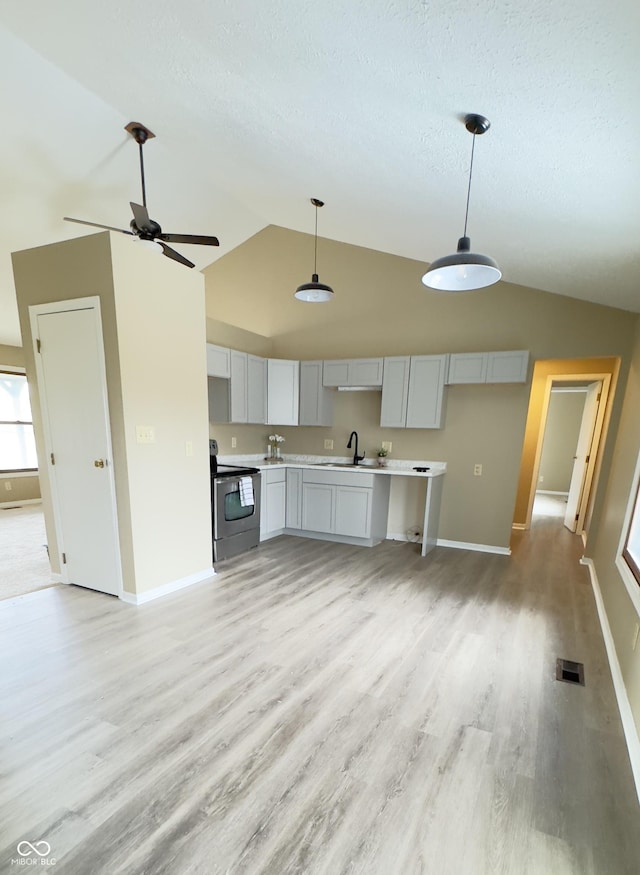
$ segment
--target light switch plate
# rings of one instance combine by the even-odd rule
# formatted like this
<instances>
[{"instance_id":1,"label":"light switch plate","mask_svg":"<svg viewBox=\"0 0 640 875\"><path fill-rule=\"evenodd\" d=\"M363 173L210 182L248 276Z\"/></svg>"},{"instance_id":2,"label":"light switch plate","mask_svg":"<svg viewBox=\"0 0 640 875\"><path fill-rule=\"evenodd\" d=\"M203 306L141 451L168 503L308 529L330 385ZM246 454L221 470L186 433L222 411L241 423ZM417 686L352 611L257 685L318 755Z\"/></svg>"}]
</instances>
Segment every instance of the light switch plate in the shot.
<instances>
[{"instance_id":1,"label":"light switch plate","mask_svg":"<svg viewBox=\"0 0 640 875\"><path fill-rule=\"evenodd\" d=\"M193 442L189 440L185 442L185 452L187 457L192 457L193 455Z\"/></svg>"},{"instance_id":2,"label":"light switch plate","mask_svg":"<svg viewBox=\"0 0 640 875\"><path fill-rule=\"evenodd\" d=\"M392 450L392 442L390 441L383 441L381 445L382 449L384 449L391 453Z\"/></svg>"},{"instance_id":3,"label":"light switch plate","mask_svg":"<svg viewBox=\"0 0 640 875\"><path fill-rule=\"evenodd\" d=\"M324 442L324 449L331 450L334 448L334 441L331 439L325 439Z\"/></svg>"},{"instance_id":4,"label":"light switch plate","mask_svg":"<svg viewBox=\"0 0 640 875\"><path fill-rule=\"evenodd\" d=\"M155 443L155 431L153 426L136 426L136 441L140 444L148 444Z\"/></svg>"},{"instance_id":5,"label":"light switch plate","mask_svg":"<svg viewBox=\"0 0 640 875\"><path fill-rule=\"evenodd\" d=\"M237 446L237 438L234 436L232 436L231 441L231 448L236 448Z\"/></svg>"}]
</instances>

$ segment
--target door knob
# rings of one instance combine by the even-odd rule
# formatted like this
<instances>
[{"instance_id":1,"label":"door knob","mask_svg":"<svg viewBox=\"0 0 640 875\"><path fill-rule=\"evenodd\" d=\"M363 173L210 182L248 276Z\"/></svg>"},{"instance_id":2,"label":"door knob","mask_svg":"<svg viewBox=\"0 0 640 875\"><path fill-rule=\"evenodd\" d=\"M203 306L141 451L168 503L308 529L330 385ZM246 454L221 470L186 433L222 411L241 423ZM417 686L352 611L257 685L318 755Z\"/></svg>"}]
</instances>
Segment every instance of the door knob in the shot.
<instances>
[{"instance_id":1,"label":"door knob","mask_svg":"<svg viewBox=\"0 0 640 875\"><path fill-rule=\"evenodd\" d=\"M105 467L105 463L103 459L98 459L94 461L94 466L97 468L103 468Z\"/></svg>"}]
</instances>

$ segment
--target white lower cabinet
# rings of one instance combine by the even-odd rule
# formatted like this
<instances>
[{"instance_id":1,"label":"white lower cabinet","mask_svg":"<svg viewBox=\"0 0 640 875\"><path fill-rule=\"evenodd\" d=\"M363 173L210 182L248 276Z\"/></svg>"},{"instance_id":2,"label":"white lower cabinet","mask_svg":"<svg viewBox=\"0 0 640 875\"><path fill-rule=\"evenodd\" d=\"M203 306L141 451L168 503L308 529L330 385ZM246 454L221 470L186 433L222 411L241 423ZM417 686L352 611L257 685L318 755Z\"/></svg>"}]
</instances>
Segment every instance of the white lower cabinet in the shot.
<instances>
[{"instance_id":1,"label":"white lower cabinet","mask_svg":"<svg viewBox=\"0 0 640 875\"><path fill-rule=\"evenodd\" d=\"M286 468L286 527L292 529L300 529L302 526L302 469Z\"/></svg>"},{"instance_id":2,"label":"white lower cabinet","mask_svg":"<svg viewBox=\"0 0 640 875\"><path fill-rule=\"evenodd\" d=\"M302 469L301 516L301 531L311 536L315 533L354 543L362 543L369 546L378 543L386 537L389 498L390 477L367 472L330 471L321 469Z\"/></svg>"},{"instance_id":3,"label":"white lower cabinet","mask_svg":"<svg viewBox=\"0 0 640 875\"><path fill-rule=\"evenodd\" d=\"M282 533L286 525L286 470L282 468L262 471L261 496L260 540L266 540Z\"/></svg>"}]
</instances>

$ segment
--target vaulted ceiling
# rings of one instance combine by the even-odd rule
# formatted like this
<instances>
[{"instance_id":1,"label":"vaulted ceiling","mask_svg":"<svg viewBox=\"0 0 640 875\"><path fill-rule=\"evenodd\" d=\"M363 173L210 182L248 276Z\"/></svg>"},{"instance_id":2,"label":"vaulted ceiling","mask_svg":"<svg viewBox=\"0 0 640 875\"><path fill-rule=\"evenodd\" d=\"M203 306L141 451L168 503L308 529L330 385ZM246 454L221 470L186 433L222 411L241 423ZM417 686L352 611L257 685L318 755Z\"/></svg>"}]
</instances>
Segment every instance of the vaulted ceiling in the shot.
<instances>
[{"instance_id":1,"label":"vaulted ceiling","mask_svg":"<svg viewBox=\"0 0 640 875\"><path fill-rule=\"evenodd\" d=\"M158 136L145 147L148 206L165 231L218 235L221 249L175 246L202 268L269 224L312 232L311 195L325 200L319 235L428 262L454 250L463 225L471 140L460 119L466 112L479 112L491 119L491 131L477 140L469 228L473 248L494 256L510 282L640 312L640 9L638 1L539 0L524 5L503 0L271 0L189 0L144 4L121 0L67 0L15 3L0 2L0 54L3 76L0 178L3 206L0 216L0 342L20 344L10 252L91 232L62 221L64 214L126 228L130 218L128 202L140 197L136 146L122 128L131 120L143 122Z\"/></svg>"}]
</instances>

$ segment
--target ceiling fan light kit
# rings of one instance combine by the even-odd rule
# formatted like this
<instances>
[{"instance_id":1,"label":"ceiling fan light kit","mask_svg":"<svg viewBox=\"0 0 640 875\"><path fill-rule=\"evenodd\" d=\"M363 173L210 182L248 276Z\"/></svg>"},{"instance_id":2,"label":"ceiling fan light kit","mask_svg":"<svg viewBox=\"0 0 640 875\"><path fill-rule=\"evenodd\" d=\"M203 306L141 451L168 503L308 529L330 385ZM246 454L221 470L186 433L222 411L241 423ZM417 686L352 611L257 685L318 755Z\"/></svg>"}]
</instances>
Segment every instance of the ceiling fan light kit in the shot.
<instances>
[{"instance_id":1,"label":"ceiling fan light kit","mask_svg":"<svg viewBox=\"0 0 640 875\"><path fill-rule=\"evenodd\" d=\"M144 167L143 147L147 140L154 138L155 134L139 122L131 122L124 128L138 144L142 195L142 205L129 202L134 217L130 223L129 230L64 216L65 221L118 232L129 235L147 248L154 250L190 268L194 268L195 264L166 243L182 243L200 245L219 246L218 237L198 235L163 233L160 225L149 216L146 200L146 187Z\"/></svg>"},{"instance_id":2,"label":"ceiling fan light kit","mask_svg":"<svg viewBox=\"0 0 640 875\"><path fill-rule=\"evenodd\" d=\"M473 290L486 287L499 281L502 275L496 261L489 256L471 251L470 239L467 235L467 227L474 156L475 138L488 130L490 126L489 119L477 114L469 114L464 118L465 127L473 136L465 219L463 236L459 238L457 252L434 260L422 278L422 284L435 290L456 292Z\"/></svg>"},{"instance_id":3,"label":"ceiling fan light kit","mask_svg":"<svg viewBox=\"0 0 640 875\"><path fill-rule=\"evenodd\" d=\"M321 303L331 301L334 296L333 289L329 286L319 282L319 277L317 271L317 238L318 208L324 206L324 202L315 198L311 198L310 201L315 208L314 256L314 270L312 276L311 282L305 283L299 286L294 294L295 298L301 301L309 303Z\"/></svg>"}]
</instances>

